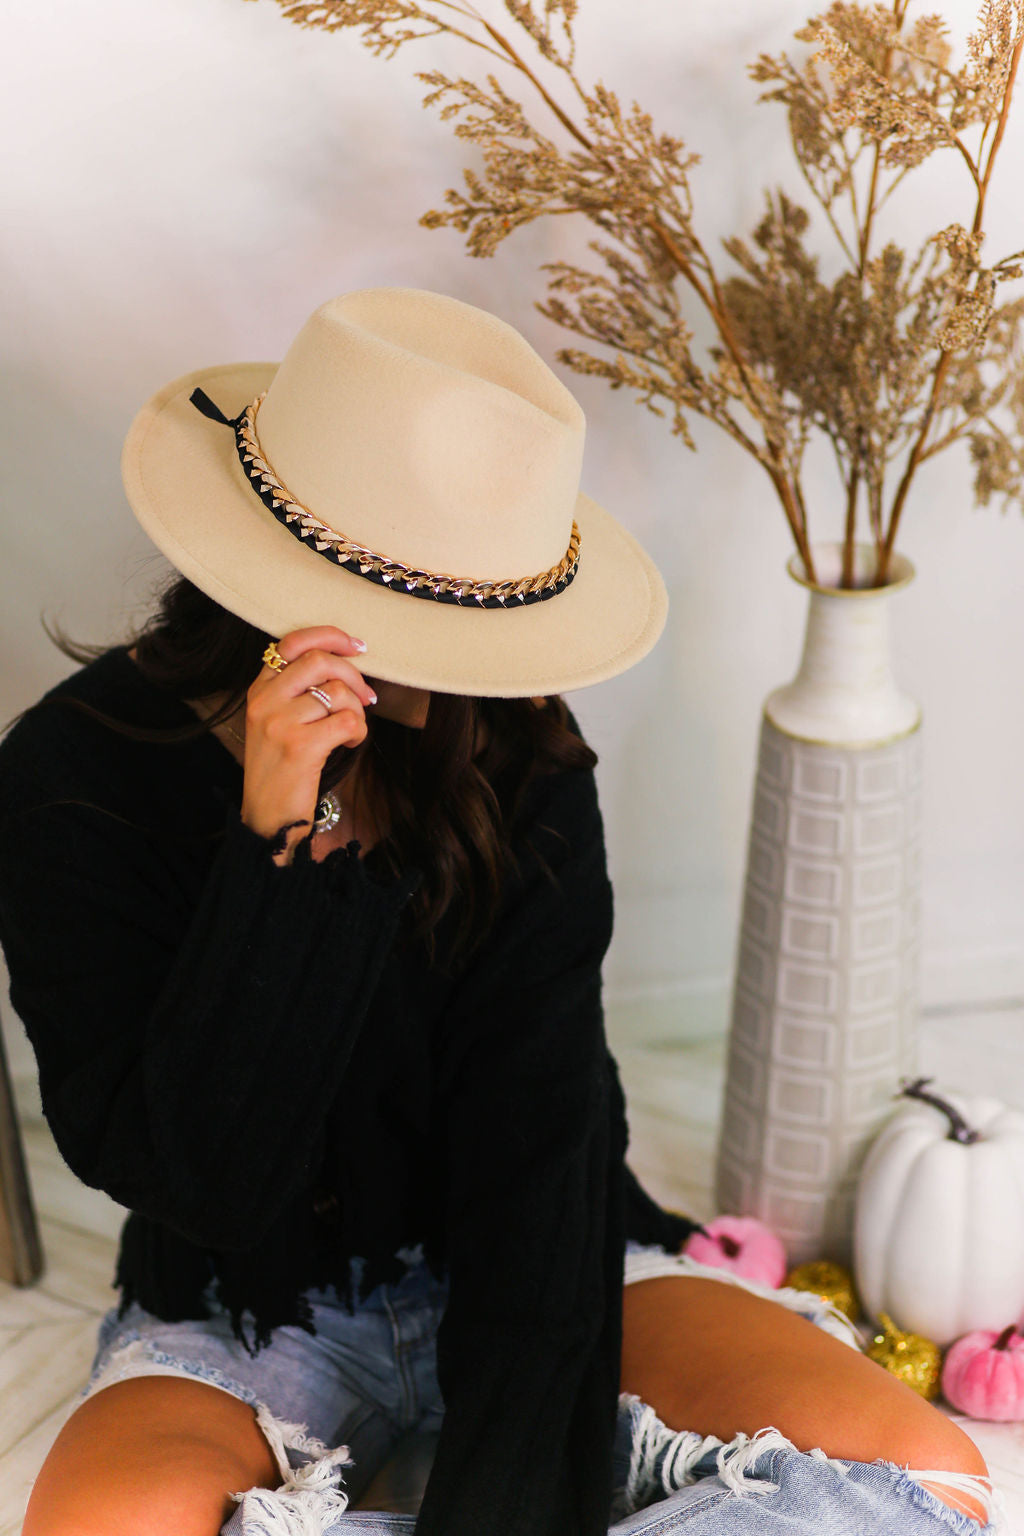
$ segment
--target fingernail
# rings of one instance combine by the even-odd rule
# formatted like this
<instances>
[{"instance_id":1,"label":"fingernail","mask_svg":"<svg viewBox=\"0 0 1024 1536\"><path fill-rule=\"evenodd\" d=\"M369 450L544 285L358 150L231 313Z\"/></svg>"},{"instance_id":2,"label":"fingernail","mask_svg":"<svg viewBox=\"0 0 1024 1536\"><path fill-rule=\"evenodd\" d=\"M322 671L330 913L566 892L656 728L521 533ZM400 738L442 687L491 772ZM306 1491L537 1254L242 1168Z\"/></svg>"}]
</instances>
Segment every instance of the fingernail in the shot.
<instances>
[{"instance_id":1,"label":"fingernail","mask_svg":"<svg viewBox=\"0 0 1024 1536\"><path fill-rule=\"evenodd\" d=\"M368 702L375 705L378 701L377 695L371 691L368 694Z\"/></svg>"},{"instance_id":2,"label":"fingernail","mask_svg":"<svg viewBox=\"0 0 1024 1536\"><path fill-rule=\"evenodd\" d=\"M365 653L367 649L366 643L362 640L354 637L350 637L353 645L359 653Z\"/></svg>"}]
</instances>

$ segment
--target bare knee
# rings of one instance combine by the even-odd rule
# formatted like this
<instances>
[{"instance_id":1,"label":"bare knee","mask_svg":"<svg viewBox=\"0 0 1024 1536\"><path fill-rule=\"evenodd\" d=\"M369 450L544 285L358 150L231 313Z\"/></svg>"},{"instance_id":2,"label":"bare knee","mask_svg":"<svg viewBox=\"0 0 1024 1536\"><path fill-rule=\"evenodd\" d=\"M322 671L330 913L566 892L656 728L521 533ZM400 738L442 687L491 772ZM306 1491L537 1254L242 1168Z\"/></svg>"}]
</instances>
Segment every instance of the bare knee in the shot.
<instances>
[{"instance_id":1,"label":"bare knee","mask_svg":"<svg viewBox=\"0 0 1024 1536\"><path fill-rule=\"evenodd\" d=\"M717 1281L673 1277L639 1282L627 1288L624 1300L623 1385L650 1404L668 1428L711 1434L728 1443L740 1432L750 1435L771 1424L803 1451L821 1448L830 1457L860 1462L889 1461L916 1471L944 1472L959 1477L986 1477L985 1463L971 1440L944 1416L871 1361L773 1302ZM922 1479L944 1502L982 1519L984 1506Z\"/></svg>"},{"instance_id":2,"label":"bare knee","mask_svg":"<svg viewBox=\"0 0 1024 1536\"><path fill-rule=\"evenodd\" d=\"M274 1459L249 1407L215 1388L179 1378L146 1377L113 1385L82 1404L59 1436L37 1480L27 1513L22 1536L168 1536L215 1536L234 1507L230 1495L256 1485L274 1485L278 1481Z\"/></svg>"},{"instance_id":3,"label":"bare knee","mask_svg":"<svg viewBox=\"0 0 1024 1536\"><path fill-rule=\"evenodd\" d=\"M935 1477L919 1477L922 1484L943 1502L983 1523L988 1519L985 1501L958 1485L961 1478L981 1478L987 1485L989 1477L987 1465L979 1449L967 1434L938 1411L934 1411L899 1438L888 1459L907 1468L912 1474L935 1473ZM945 1484L940 1478L943 1473L953 1474L954 1482Z\"/></svg>"},{"instance_id":4,"label":"bare knee","mask_svg":"<svg viewBox=\"0 0 1024 1536\"><path fill-rule=\"evenodd\" d=\"M229 1495L249 1485L241 1462L184 1438L174 1442L165 1438L153 1444L153 1465L144 1473L110 1466L103 1477L82 1480L71 1490L54 1491L41 1488L30 1505L23 1536L169 1536L216 1536L234 1506Z\"/></svg>"},{"instance_id":5,"label":"bare knee","mask_svg":"<svg viewBox=\"0 0 1024 1536\"><path fill-rule=\"evenodd\" d=\"M908 1441L908 1454L891 1458L912 1467L940 1468L972 1475L987 1476L987 1466L978 1447L965 1432L936 1409L926 1425L920 1427Z\"/></svg>"}]
</instances>

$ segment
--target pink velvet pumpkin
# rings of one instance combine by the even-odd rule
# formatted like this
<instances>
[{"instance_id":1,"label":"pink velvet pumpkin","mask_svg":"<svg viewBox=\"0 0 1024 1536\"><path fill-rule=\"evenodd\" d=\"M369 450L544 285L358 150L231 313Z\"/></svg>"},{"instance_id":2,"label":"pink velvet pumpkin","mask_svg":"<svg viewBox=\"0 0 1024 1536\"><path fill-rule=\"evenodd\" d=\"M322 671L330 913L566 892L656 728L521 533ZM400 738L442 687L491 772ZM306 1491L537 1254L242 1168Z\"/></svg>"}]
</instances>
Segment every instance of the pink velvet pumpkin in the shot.
<instances>
[{"instance_id":1,"label":"pink velvet pumpkin","mask_svg":"<svg viewBox=\"0 0 1024 1536\"><path fill-rule=\"evenodd\" d=\"M787 1270L786 1254L783 1244L770 1228L755 1218L725 1215L705 1224L706 1237L697 1232L687 1240L683 1252L698 1262L728 1271L744 1278L775 1288L781 1285Z\"/></svg>"},{"instance_id":2,"label":"pink velvet pumpkin","mask_svg":"<svg viewBox=\"0 0 1024 1536\"><path fill-rule=\"evenodd\" d=\"M1012 1325L998 1335L992 1330L979 1330L967 1334L952 1345L946 1356L942 1374L942 1392L951 1405L974 1419L1001 1421L1024 1420L1024 1338Z\"/></svg>"}]
</instances>

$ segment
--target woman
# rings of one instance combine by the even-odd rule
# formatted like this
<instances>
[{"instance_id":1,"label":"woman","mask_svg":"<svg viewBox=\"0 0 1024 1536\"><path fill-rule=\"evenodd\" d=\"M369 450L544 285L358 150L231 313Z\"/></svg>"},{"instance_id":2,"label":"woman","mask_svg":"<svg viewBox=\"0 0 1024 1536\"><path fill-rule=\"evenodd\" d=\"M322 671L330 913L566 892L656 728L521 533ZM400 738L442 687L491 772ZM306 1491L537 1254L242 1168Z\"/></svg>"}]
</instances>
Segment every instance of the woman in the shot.
<instances>
[{"instance_id":1,"label":"woman","mask_svg":"<svg viewBox=\"0 0 1024 1536\"><path fill-rule=\"evenodd\" d=\"M620 1532L974 1531L985 1516L984 1464L966 1436L842 1342L824 1308L790 1294L771 1301L676 1257L691 1224L658 1210L626 1171L624 1106L600 1018L600 966L612 925L592 756L557 694L621 672L651 649L664 621L665 593L649 558L578 486L584 421L577 405L521 338L493 317L434 294L378 289L336 300L313 315L281 365L210 369L169 386L142 411L125 444L124 481L137 516L183 575L133 647L105 652L24 716L0 752L0 926L16 1005L35 1044L47 1117L70 1167L129 1207L117 1269L123 1307L105 1321L89 1392L59 1437L33 1491L24 1536L245 1535L410 1530L411 1517L345 1510L407 1429L440 1431L416 1536L599 1536L614 1519Z\"/></svg>"}]
</instances>

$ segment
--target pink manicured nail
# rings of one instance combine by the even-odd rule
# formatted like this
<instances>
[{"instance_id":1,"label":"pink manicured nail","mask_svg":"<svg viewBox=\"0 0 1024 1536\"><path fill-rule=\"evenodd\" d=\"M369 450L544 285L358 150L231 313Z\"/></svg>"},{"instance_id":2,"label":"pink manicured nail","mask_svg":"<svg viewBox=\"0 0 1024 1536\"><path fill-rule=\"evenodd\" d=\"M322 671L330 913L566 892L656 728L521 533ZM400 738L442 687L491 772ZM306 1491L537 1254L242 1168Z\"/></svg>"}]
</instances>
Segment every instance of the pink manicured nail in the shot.
<instances>
[{"instance_id":1,"label":"pink manicured nail","mask_svg":"<svg viewBox=\"0 0 1024 1536\"><path fill-rule=\"evenodd\" d=\"M378 700L377 696L374 692L370 691L368 693L368 702L373 705L377 704Z\"/></svg>"},{"instance_id":2,"label":"pink manicured nail","mask_svg":"<svg viewBox=\"0 0 1024 1536\"><path fill-rule=\"evenodd\" d=\"M362 640L354 637L350 637L352 643L359 653L365 653L367 649L366 643Z\"/></svg>"}]
</instances>

